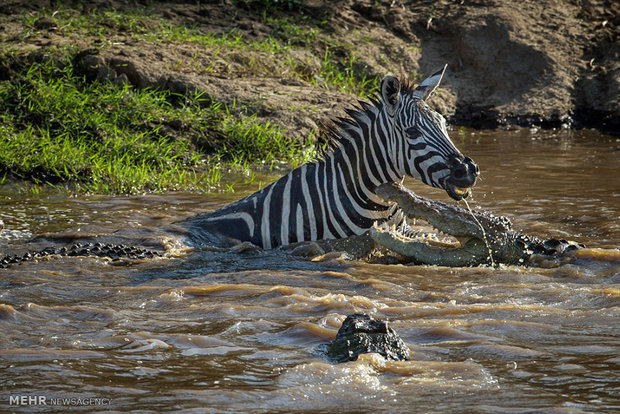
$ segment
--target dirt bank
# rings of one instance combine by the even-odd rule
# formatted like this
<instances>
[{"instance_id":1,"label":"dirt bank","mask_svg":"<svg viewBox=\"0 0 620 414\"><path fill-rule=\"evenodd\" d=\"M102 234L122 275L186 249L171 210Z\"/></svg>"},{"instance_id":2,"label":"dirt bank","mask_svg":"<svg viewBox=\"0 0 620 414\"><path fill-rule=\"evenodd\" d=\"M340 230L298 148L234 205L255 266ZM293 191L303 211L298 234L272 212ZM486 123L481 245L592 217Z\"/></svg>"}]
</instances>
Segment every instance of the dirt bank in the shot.
<instances>
[{"instance_id":1,"label":"dirt bank","mask_svg":"<svg viewBox=\"0 0 620 414\"><path fill-rule=\"evenodd\" d=\"M87 77L131 82L134 86L167 88L179 93L194 89L204 92L214 100L234 104L237 110L252 113L306 136L316 125L358 99L355 93L372 92L372 86L384 73L393 72L414 81L447 62L449 66L445 82L432 103L456 124L483 127L494 127L508 124L554 126L591 126L618 134L620 130L620 4L612 0L491 0L465 1L458 5L451 1L265 1L222 1L199 2L132 2L132 7L113 1L77 2L70 3L12 1L0 11L3 48L30 54L37 50L71 47L78 51ZM215 45L189 38L159 39L147 36L150 29L161 27L164 20L177 27L188 26L201 33L243 39L238 45L223 41ZM134 26L99 20L104 35L70 29L78 17L113 10L143 15ZM330 63L346 77L343 82L326 70ZM353 90L367 79L369 84Z\"/></svg>"}]
</instances>

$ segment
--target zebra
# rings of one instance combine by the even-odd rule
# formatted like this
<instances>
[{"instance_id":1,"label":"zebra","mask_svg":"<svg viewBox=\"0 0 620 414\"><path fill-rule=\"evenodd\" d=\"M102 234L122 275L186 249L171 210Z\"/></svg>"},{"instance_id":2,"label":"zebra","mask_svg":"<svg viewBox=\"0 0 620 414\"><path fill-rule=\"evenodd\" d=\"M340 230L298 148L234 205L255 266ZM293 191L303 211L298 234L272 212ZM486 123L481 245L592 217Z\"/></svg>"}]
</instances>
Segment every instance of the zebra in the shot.
<instances>
[{"instance_id":1,"label":"zebra","mask_svg":"<svg viewBox=\"0 0 620 414\"><path fill-rule=\"evenodd\" d=\"M430 108L424 101L437 89L447 65L423 81L415 88L389 74L382 79L379 93L367 102L360 102L359 107L347 110L348 118L339 118L329 132L331 146L321 159L303 164L270 185L247 197L213 212L198 215L193 218L190 234L195 240L213 242L209 236L216 235L248 242L265 249L288 245L296 242L343 238L364 233L376 223L384 222L397 214L397 207L382 200L372 191L383 183L400 181L406 175L416 178L428 185L444 189L451 198L458 200L467 197L479 174L478 166L469 158L460 153L448 136L445 118Z\"/></svg>"}]
</instances>

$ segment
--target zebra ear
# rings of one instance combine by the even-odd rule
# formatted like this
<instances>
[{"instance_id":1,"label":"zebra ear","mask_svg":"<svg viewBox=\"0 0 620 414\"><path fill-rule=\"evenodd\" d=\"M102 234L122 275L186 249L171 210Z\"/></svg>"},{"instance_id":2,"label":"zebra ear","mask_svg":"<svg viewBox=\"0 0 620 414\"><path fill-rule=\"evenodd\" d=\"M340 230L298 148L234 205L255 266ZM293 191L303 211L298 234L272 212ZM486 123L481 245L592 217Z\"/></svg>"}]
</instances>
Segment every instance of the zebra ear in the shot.
<instances>
[{"instance_id":1,"label":"zebra ear","mask_svg":"<svg viewBox=\"0 0 620 414\"><path fill-rule=\"evenodd\" d=\"M444 73L447 67L447 63L443 68L437 71L421 82L413 92L413 96L420 99L420 100L424 100L430 96L436 89L439 85L442 79Z\"/></svg>"},{"instance_id":2,"label":"zebra ear","mask_svg":"<svg viewBox=\"0 0 620 414\"><path fill-rule=\"evenodd\" d=\"M381 95L383 100L390 115L394 115L394 114L399 103L400 95L401 84L399 80L395 77L390 75L386 75L382 81L381 86Z\"/></svg>"}]
</instances>

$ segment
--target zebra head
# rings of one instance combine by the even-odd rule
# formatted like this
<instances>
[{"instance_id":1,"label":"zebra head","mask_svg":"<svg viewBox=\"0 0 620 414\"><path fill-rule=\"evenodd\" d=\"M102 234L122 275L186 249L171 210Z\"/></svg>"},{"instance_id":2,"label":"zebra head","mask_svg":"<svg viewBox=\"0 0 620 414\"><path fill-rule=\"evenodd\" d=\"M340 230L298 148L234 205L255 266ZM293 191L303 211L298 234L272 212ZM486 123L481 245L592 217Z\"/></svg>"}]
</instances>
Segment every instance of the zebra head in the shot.
<instances>
[{"instance_id":1,"label":"zebra head","mask_svg":"<svg viewBox=\"0 0 620 414\"><path fill-rule=\"evenodd\" d=\"M386 76L381 83L381 95L388 120L393 126L395 144L391 146L395 152L392 156L399 168L399 174L412 176L429 185L444 189L452 199L459 200L467 197L479 174L479 168L469 157L465 157L454 145L448 135L445 118L430 108L425 101L438 87L447 65L423 81L414 89L407 86L401 87L400 81L393 76Z\"/></svg>"}]
</instances>

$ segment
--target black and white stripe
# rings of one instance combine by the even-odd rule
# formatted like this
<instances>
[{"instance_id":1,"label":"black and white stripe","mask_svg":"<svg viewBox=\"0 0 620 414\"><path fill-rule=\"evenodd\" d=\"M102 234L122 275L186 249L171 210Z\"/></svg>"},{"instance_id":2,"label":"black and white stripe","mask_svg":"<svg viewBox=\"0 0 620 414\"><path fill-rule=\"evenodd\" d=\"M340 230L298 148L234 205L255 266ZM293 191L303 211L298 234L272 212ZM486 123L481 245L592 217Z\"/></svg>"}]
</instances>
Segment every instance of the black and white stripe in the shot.
<instances>
[{"instance_id":1,"label":"black and white stripe","mask_svg":"<svg viewBox=\"0 0 620 414\"><path fill-rule=\"evenodd\" d=\"M385 203L372 191L380 184L397 181L405 175L414 176L429 185L443 187L450 172L448 160L456 155L462 157L448 137L444 118L429 108L424 101L440 82L445 68L424 81L415 89L402 85L395 77L387 76L383 81L380 96L369 103L361 103L360 109L348 111L349 118L340 120L332 134L332 148L322 160L306 163L267 187L246 198L214 212L198 216L195 222L206 231L253 243L266 249L301 241L341 238L364 233L378 220L385 220L395 213L395 207Z\"/></svg>"}]
</instances>

